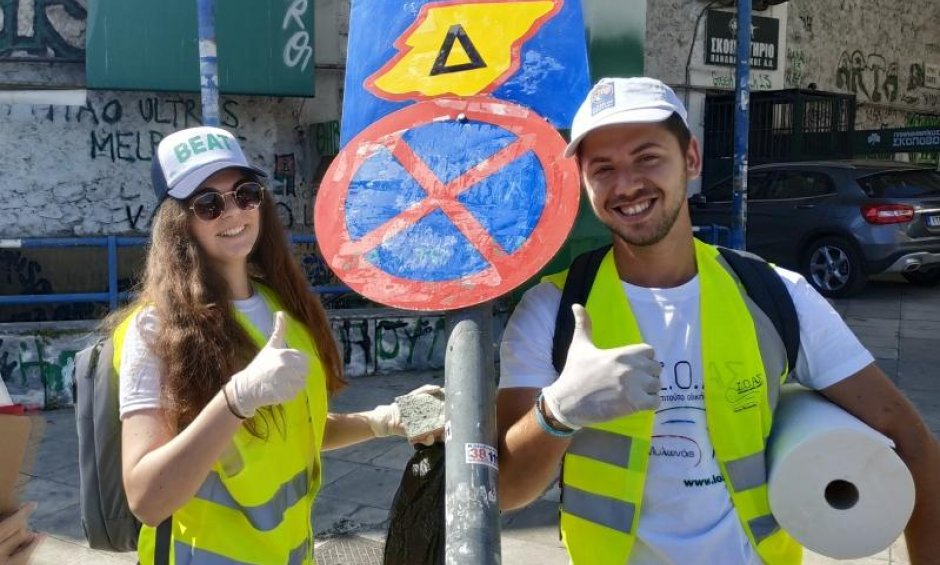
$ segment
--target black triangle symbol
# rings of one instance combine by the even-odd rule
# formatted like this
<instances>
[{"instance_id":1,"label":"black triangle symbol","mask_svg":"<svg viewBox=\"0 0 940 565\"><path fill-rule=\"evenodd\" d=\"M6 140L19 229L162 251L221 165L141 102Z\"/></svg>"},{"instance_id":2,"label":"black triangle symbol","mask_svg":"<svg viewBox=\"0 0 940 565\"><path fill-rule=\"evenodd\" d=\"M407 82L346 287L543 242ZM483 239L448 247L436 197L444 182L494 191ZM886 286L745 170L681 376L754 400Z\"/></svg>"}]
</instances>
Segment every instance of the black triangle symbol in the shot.
<instances>
[{"instance_id":1,"label":"black triangle symbol","mask_svg":"<svg viewBox=\"0 0 940 565\"><path fill-rule=\"evenodd\" d=\"M455 24L450 27L444 40L434 64L430 72L430 76L457 72L488 67L485 62L463 28L460 24ZM453 49L455 41L459 41L468 58L470 62L447 66L447 61Z\"/></svg>"}]
</instances>

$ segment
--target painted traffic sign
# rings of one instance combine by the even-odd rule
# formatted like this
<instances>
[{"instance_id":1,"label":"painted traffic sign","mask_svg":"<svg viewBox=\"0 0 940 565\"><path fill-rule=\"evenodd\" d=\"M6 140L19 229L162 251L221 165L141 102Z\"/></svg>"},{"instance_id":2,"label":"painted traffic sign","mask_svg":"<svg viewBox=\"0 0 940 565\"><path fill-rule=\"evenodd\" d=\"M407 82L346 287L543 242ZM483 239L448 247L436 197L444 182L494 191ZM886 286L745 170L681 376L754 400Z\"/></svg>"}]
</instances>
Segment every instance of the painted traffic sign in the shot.
<instances>
[{"instance_id":1,"label":"painted traffic sign","mask_svg":"<svg viewBox=\"0 0 940 565\"><path fill-rule=\"evenodd\" d=\"M583 98L590 88L584 27L581 2L577 0L461 0L393 2L386 0L353 0L350 19L342 134L344 144L382 117L415 102L440 97L461 97L487 95L528 107L545 117L557 128L569 128L576 106L571 101Z\"/></svg>"},{"instance_id":2,"label":"painted traffic sign","mask_svg":"<svg viewBox=\"0 0 940 565\"><path fill-rule=\"evenodd\" d=\"M565 143L549 123L527 108L486 97L461 98L441 98L417 103L381 119L349 142L332 163L320 186L315 209L314 224L322 255L337 275L356 292L386 305L413 310L450 310L478 304L507 293L538 272L560 247L572 227L578 208L579 184L575 161L561 157Z\"/></svg>"}]
</instances>

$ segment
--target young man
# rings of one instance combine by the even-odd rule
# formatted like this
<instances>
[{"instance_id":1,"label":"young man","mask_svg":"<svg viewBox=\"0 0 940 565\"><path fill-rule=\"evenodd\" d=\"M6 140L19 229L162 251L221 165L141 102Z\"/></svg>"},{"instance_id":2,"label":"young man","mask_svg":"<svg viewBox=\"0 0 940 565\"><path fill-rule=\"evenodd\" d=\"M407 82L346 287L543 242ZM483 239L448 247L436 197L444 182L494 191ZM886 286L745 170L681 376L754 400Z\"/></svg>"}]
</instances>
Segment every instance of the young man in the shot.
<instances>
[{"instance_id":1,"label":"young man","mask_svg":"<svg viewBox=\"0 0 940 565\"><path fill-rule=\"evenodd\" d=\"M575 565L639 563L800 563L802 550L773 520L767 500L764 449L779 386L788 374L893 439L916 481L916 507L906 532L912 563L937 563L940 547L940 447L904 395L898 391L828 303L797 273L776 269L795 304L802 338L796 367L788 367L779 336L742 292L715 248L695 241L686 201L687 182L701 173L700 145L689 133L685 108L670 88L655 79L603 79L593 89L576 114L566 155L577 159L586 193L595 214L612 232L613 248L601 264L585 307L574 305L575 331L561 375L553 368L551 352L555 320L566 273L554 276L526 293L509 322L501 346L501 378L498 405L501 505L505 510L524 506L540 495L564 461L561 526L564 542Z\"/></svg>"}]
</instances>

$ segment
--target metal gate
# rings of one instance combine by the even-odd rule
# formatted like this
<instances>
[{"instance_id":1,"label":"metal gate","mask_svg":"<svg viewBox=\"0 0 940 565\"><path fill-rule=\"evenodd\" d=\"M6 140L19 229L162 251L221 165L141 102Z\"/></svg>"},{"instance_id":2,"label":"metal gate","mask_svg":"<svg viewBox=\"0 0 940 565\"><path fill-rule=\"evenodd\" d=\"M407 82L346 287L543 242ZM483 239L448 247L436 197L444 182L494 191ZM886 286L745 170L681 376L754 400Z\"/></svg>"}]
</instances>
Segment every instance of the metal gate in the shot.
<instances>
[{"instance_id":1,"label":"metal gate","mask_svg":"<svg viewBox=\"0 0 940 565\"><path fill-rule=\"evenodd\" d=\"M852 154L852 133L854 129L856 104L854 95L795 89L788 90L752 92L750 100L749 164L754 165L771 162L850 158ZM703 151L703 182L706 187L732 174L734 93L721 92L707 95L705 105Z\"/></svg>"}]
</instances>

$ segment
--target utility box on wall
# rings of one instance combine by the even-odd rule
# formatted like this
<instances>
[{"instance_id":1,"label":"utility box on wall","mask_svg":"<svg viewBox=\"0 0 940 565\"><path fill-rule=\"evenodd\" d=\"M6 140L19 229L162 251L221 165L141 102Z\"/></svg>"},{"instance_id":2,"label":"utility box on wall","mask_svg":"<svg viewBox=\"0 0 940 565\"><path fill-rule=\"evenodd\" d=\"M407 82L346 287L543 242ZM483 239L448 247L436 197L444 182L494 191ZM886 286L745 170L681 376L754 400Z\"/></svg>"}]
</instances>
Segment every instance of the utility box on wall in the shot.
<instances>
[{"instance_id":1,"label":"utility box on wall","mask_svg":"<svg viewBox=\"0 0 940 565\"><path fill-rule=\"evenodd\" d=\"M96 89L199 92L199 71L196 2L191 0L89 0L88 23L86 38L86 70L88 87ZM220 91L229 94L312 97L314 93L314 2L307 0L277 0L266 2L251 0L224 0L216 3L216 29Z\"/></svg>"}]
</instances>

